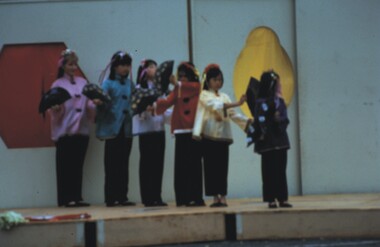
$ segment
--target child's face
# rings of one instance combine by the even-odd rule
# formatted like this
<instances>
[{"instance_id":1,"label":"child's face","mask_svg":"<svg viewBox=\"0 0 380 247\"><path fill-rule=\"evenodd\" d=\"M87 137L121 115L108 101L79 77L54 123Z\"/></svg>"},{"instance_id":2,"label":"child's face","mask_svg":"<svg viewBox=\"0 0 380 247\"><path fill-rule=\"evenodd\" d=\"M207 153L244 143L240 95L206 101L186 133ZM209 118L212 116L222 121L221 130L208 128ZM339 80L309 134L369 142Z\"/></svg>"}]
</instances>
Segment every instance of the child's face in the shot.
<instances>
[{"instance_id":1,"label":"child's face","mask_svg":"<svg viewBox=\"0 0 380 247\"><path fill-rule=\"evenodd\" d=\"M221 87L222 89L223 81L221 74L220 74L216 77L210 78L208 83L209 89L211 89L215 91L218 91Z\"/></svg>"},{"instance_id":2,"label":"child's face","mask_svg":"<svg viewBox=\"0 0 380 247\"><path fill-rule=\"evenodd\" d=\"M131 67L131 65L121 64L115 67L115 73L122 77L124 77L128 75L130 71Z\"/></svg>"},{"instance_id":3,"label":"child's face","mask_svg":"<svg viewBox=\"0 0 380 247\"><path fill-rule=\"evenodd\" d=\"M71 76L74 76L76 70L78 69L77 60L69 59L66 63L63 68L65 73Z\"/></svg>"},{"instance_id":4,"label":"child's face","mask_svg":"<svg viewBox=\"0 0 380 247\"><path fill-rule=\"evenodd\" d=\"M152 64L148 66L147 69L147 77L150 79L154 78L155 74L157 70L157 66L154 64Z\"/></svg>"},{"instance_id":5,"label":"child's face","mask_svg":"<svg viewBox=\"0 0 380 247\"><path fill-rule=\"evenodd\" d=\"M188 77L187 77L185 72L181 72L181 70L178 74L178 80L182 82L188 82L189 81Z\"/></svg>"}]
</instances>

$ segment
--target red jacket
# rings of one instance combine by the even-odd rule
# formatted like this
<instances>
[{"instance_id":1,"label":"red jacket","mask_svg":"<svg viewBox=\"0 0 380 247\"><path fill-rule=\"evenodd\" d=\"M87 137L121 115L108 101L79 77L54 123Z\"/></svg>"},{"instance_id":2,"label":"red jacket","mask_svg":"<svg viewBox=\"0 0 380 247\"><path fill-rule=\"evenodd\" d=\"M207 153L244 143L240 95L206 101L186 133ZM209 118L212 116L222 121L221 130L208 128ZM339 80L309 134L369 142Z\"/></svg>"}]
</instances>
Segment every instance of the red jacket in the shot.
<instances>
[{"instance_id":1,"label":"red jacket","mask_svg":"<svg viewBox=\"0 0 380 247\"><path fill-rule=\"evenodd\" d=\"M156 103L156 114L163 114L166 109L174 105L171 122L171 132L175 134L184 133L191 133L193 128L194 122L200 91L200 83L196 82L179 82L168 96L166 99L159 99Z\"/></svg>"}]
</instances>

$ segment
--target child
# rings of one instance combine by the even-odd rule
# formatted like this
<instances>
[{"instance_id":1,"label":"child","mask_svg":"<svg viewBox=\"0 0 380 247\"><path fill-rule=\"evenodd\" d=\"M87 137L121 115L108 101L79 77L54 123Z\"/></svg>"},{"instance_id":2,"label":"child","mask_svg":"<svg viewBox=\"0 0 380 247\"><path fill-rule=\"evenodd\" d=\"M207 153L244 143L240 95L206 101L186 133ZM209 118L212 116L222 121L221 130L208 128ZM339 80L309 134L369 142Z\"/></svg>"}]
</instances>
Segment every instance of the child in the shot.
<instances>
[{"instance_id":1,"label":"child","mask_svg":"<svg viewBox=\"0 0 380 247\"><path fill-rule=\"evenodd\" d=\"M162 114L168 108L174 104L174 107L171 122L171 130L176 139L175 148L174 186L177 206L205 206L203 199L202 168L200 152L200 148L198 142L192 139L192 131L200 90L200 86L198 73L194 65L189 62L182 62L177 69L178 83L172 75L171 81L176 86L166 99L159 99L155 104L155 110L157 114Z\"/></svg>"},{"instance_id":2,"label":"child","mask_svg":"<svg viewBox=\"0 0 380 247\"><path fill-rule=\"evenodd\" d=\"M102 84L102 89L111 97L111 102L102 104L97 107L97 111L96 124L97 122L96 134L98 138L105 141L105 154L104 158L105 172L105 202L107 207L120 206L132 206L136 204L128 200L127 193L128 193L129 169L129 160L132 144L132 121L131 98L131 94L134 88L134 83L127 77L130 73L132 60L131 56L127 53L119 51L112 56L111 61L104 73L110 65L110 73L108 77Z\"/></svg>"},{"instance_id":3,"label":"child","mask_svg":"<svg viewBox=\"0 0 380 247\"><path fill-rule=\"evenodd\" d=\"M280 77L273 71L263 72L260 80L258 96L255 104L254 119L255 152L261 154L262 175L263 185L263 201L268 203L268 208L277 208L276 199L281 207L293 207L287 202L288 198L287 180L286 176L287 156L287 151L290 147L288 136L286 130L289 123L286 106L280 92Z\"/></svg>"},{"instance_id":4,"label":"child","mask_svg":"<svg viewBox=\"0 0 380 247\"><path fill-rule=\"evenodd\" d=\"M146 111L133 115L133 135L139 135L140 167L139 173L140 177L140 190L142 203L147 207L152 206L167 206L167 204L161 200L161 190L164 164L165 142L165 120L171 115L152 115L152 112ZM143 61L139 67L137 78L137 84L135 89L134 96L137 97L137 94L142 94L144 93L158 95L162 94L155 83L154 78L157 68L157 63L153 60L149 59Z\"/></svg>"},{"instance_id":5,"label":"child","mask_svg":"<svg viewBox=\"0 0 380 247\"><path fill-rule=\"evenodd\" d=\"M237 103L232 103L228 95L219 91L223 85L223 74L220 68L217 64L210 64L205 69L203 75L205 79L202 92L201 92L197 110L193 132L194 139L202 140L202 150L205 175L205 188L207 196L213 196L213 202L209 207L226 207L227 183L229 155L229 145L233 143L230 122L231 119L244 131L250 122L248 118L235 112L233 108L242 105L246 99L244 94Z\"/></svg>"},{"instance_id":6,"label":"child","mask_svg":"<svg viewBox=\"0 0 380 247\"><path fill-rule=\"evenodd\" d=\"M89 128L94 116L95 110L95 105L83 95L81 93L83 88L87 82L84 78L75 76L75 73L78 68L78 57L74 51L68 49L63 51L58 63L58 73L57 80L52 84L52 88L61 87L67 90L72 97L62 104L53 106L50 111L51 117L51 127L52 139L56 145L56 158L58 206L75 207L89 206L90 204L82 201L82 176L85 157L89 141Z\"/></svg>"}]
</instances>

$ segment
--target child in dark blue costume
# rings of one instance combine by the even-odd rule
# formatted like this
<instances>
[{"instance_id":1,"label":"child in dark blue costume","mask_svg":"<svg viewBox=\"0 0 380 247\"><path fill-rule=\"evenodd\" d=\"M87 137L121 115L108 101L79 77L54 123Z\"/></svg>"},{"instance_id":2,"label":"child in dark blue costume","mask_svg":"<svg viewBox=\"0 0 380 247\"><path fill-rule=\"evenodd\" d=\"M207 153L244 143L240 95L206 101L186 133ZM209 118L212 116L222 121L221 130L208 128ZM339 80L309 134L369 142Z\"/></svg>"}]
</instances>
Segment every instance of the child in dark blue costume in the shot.
<instances>
[{"instance_id":1,"label":"child in dark blue costume","mask_svg":"<svg viewBox=\"0 0 380 247\"><path fill-rule=\"evenodd\" d=\"M254 132L255 152L261 154L262 175L263 185L263 200L268 203L268 208L277 208L276 199L281 207L293 207L288 202L288 194L286 173L287 159L287 151L290 147L289 140L286 129L289 123L285 102L281 96L279 76L273 71L263 72L260 81L258 95L255 103L254 118Z\"/></svg>"}]
</instances>

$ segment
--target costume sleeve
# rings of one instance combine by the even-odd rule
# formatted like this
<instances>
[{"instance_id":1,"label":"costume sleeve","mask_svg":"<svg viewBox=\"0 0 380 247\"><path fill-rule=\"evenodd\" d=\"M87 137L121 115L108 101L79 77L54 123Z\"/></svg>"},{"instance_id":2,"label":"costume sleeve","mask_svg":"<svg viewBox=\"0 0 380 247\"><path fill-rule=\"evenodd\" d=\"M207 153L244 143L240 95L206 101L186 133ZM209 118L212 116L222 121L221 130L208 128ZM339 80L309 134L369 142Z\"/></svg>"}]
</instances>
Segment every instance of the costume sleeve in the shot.
<instances>
[{"instance_id":1,"label":"costume sleeve","mask_svg":"<svg viewBox=\"0 0 380 247\"><path fill-rule=\"evenodd\" d=\"M161 98L156 101L154 105L155 109L155 114L159 115L164 113L168 108L175 104L177 97L177 92L179 89L180 91L179 86L176 86L173 91L169 94L167 98Z\"/></svg>"},{"instance_id":2,"label":"costume sleeve","mask_svg":"<svg viewBox=\"0 0 380 247\"><path fill-rule=\"evenodd\" d=\"M61 104L59 110L56 110L48 109L48 111L51 117L51 121L57 125L60 125L63 119L63 117L65 113L66 109L64 104Z\"/></svg>"},{"instance_id":3,"label":"costume sleeve","mask_svg":"<svg viewBox=\"0 0 380 247\"><path fill-rule=\"evenodd\" d=\"M52 122L57 123L55 124L60 124L65 113L66 112L65 103L64 103L60 105L60 109L58 110L47 109L51 117ZM54 82L51 87L52 88L59 87L60 85L55 82Z\"/></svg>"},{"instance_id":4,"label":"costume sleeve","mask_svg":"<svg viewBox=\"0 0 380 247\"><path fill-rule=\"evenodd\" d=\"M164 120L165 124L166 124L170 125L171 123L171 119L173 110L172 109L168 109L164 112L163 117L164 115Z\"/></svg>"},{"instance_id":5,"label":"costume sleeve","mask_svg":"<svg viewBox=\"0 0 380 247\"><path fill-rule=\"evenodd\" d=\"M96 111L96 105L91 101L93 100L87 100L86 107L87 117L89 120L89 121L93 122L95 121Z\"/></svg>"},{"instance_id":6,"label":"costume sleeve","mask_svg":"<svg viewBox=\"0 0 380 247\"><path fill-rule=\"evenodd\" d=\"M280 100L279 105L277 108L275 112L275 116L274 119L277 126L277 130L281 133L285 132L290 121L289 120L287 115L287 111L285 103L283 99L281 97Z\"/></svg>"},{"instance_id":7,"label":"costume sleeve","mask_svg":"<svg viewBox=\"0 0 380 247\"><path fill-rule=\"evenodd\" d=\"M100 117L101 119L107 111L111 108L112 104L112 91L110 85L110 84L107 80L102 83L102 88L105 93L110 96L111 100L110 102L103 102L103 104L99 105L96 106L96 118Z\"/></svg>"},{"instance_id":8,"label":"costume sleeve","mask_svg":"<svg viewBox=\"0 0 380 247\"><path fill-rule=\"evenodd\" d=\"M242 114L238 113L237 112L234 108L231 108L227 109L227 116L244 131L246 131L250 122L249 123L249 118ZM231 103L231 101L227 94L225 95L227 103Z\"/></svg>"},{"instance_id":9,"label":"costume sleeve","mask_svg":"<svg viewBox=\"0 0 380 247\"><path fill-rule=\"evenodd\" d=\"M202 93L200 95L199 101L202 106L208 111L209 111L222 117L224 113L224 104L223 100L220 99L215 97L211 94L204 91L202 91Z\"/></svg>"}]
</instances>

